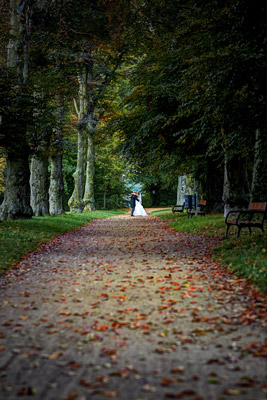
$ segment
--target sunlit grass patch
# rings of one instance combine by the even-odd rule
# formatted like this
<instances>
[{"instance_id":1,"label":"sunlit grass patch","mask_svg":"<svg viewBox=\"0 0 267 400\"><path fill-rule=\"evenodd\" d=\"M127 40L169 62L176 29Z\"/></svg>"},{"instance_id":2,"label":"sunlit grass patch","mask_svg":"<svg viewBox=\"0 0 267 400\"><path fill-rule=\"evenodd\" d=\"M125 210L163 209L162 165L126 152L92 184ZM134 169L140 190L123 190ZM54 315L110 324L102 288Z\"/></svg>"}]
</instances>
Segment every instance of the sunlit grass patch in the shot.
<instances>
[{"instance_id":1,"label":"sunlit grass patch","mask_svg":"<svg viewBox=\"0 0 267 400\"><path fill-rule=\"evenodd\" d=\"M180 213L164 212L166 213L156 211L151 214L159 217L163 220L172 223L169 225L178 231L189 233L204 234L210 236L219 236L224 234L225 228L224 218L222 214L208 214L204 217L205 216L195 216L188 218L186 212Z\"/></svg>"},{"instance_id":2,"label":"sunlit grass patch","mask_svg":"<svg viewBox=\"0 0 267 400\"><path fill-rule=\"evenodd\" d=\"M229 271L233 272L251 281L259 286L262 292L267 293L267 239L266 234L262 235L259 230L254 231L251 237L247 235L242 235L242 237L238 239L234 238L224 240L221 245L213 249L213 253L217 260L223 264L229 266Z\"/></svg>"},{"instance_id":3,"label":"sunlit grass patch","mask_svg":"<svg viewBox=\"0 0 267 400\"><path fill-rule=\"evenodd\" d=\"M55 236L75 229L90 222L95 219L105 218L126 212L126 210L115 210L110 211L96 211L80 213L66 213L61 215L55 216L34 217L31 219L26 220L4 221L0 223L0 272L2 272L10 267L17 262L28 252L36 249L40 243L48 241Z\"/></svg>"}]
</instances>

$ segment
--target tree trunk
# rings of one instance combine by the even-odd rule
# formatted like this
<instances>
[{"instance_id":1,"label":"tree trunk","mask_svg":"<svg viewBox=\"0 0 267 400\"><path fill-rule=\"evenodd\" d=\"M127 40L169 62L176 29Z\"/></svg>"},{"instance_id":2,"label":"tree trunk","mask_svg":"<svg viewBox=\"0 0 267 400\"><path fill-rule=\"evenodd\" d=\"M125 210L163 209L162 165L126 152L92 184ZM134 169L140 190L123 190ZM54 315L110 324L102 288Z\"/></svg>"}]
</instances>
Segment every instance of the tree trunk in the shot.
<instances>
[{"instance_id":1,"label":"tree trunk","mask_svg":"<svg viewBox=\"0 0 267 400\"><path fill-rule=\"evenodd\" d=\"M62 171L62 154L57 154L59 155L54 155L50 157L51 163L50 185L49 190L49 211L51 215L61 214L64 212L63 205L63 199L64 187Z\"/></svg>"},{"instance_id":2,"label":"tree trunk","mask_svg":"<svg viewBox=\"0 0 267 400\"><path fill-rule=\"evenodd\" d=\"M7 68L13 75L17 77L17 82L19 86L27 83L28 77L28 58L29 48L28 50L29 42L29 25L30 27L29 16L30 11L29 9L28 0L22 0L18 2L17 0L10 0L10 39L7 48L8 52L7 63Z\"/></svg>"},{"instance_id":3,"label":"tree trunk","mask_svg":"<svg viewBox=\"0 0 267 400\"><path fill-rule=\"evenodd\" d=\"M79 110L75 101L74 102L75 106L78 117L78 132L77 155L77 163L76 170L73 175L74 181L74 189L71 197L68 202L69 207L71 212L83 212L84 206L83 198L84 192L84 183L85 163L86 145L86 141L88 129L88 97L88 65L84 63L82 72L78 75L79 87Z\"/></svg>"},{"instance_id":4,"label":"tree trunk","mask_svg":"<svg viewBox=\"0 0 267 400\"><path fill-rule=\"evenodd\" d=\"M82 213L84 208L83 198L84 190L84 184L85 156L85 145L86 143L84 130L79 129L78 133L77 154L77 164L76 169L73 175L74 181L74 189L71 197L68 202L69 207L71 212L78 212Z\"/></svg>"},{"instance_id":5,"label":"tree trunk","mask_svg":"<svg viewBox=\"0 0 267 400\"><path fill-rule=\"evenodd\" d=\"M31 218L33 214L32 209L30 205L30 189L29 180L30 176L28 158L26 157L20 157L8 155L7 158L7 170L6 183L3 202L0 208L0 219L4 220L11 219L22 219Z\"/></svg>"},{"instance_id":6,"label":"tree trunk","mask_svg":"<svg viewBox=\"0 0 267 400\"><path fill-rule=\"evenodd\" d=\"M223 148L224 152L224 176L223 191L224 213L225 217L229 211L233 209L247 208L249 201L249 193L247 173L247 163L245 158L242 158L238 155L230 158L229 153L227 149L226 142L226 138L224 134L224 144Z\"/></svg>"},{"instance_id":7,"label":"tree trunk","mask_svg":"<svg viewBox=\"0 0 267 400\"><path fill-rule=\"evenodd\" d=\"M224 173L223 192L223 196L222 196L224 203L224 217L226 217L226 216L231 209L233 208L231 204L230 206L230 198L231 194L230 189L230 185L228 169L228 161L226 156L225 154L224 165Z\"/></svg>"},{"instance_id":8,"label":"tree trunk","mask_svg":"<svg viewBox=\"0 0 267 400\"><path fill-rule=\"evenodd\" d=\"M105 186L104 192L103 203L103 207L105 211L106 208L106 188Z\"/></svg>"},{"instance_id":9,"label":"tree trunk","mask_svg":"<svg viewBox=\"0 0 267 400\"><path fill-rule=\"evenodd\" d=\"M178 205L182 205L184 203L185 199L186 180L186 176L185 175L183 176L178 176L177 194L177 199L176 204Z\"/></svg>"},{"instance_id":10,"label":"tree trunk","mask_svg":"<svg viewBox=\"0 0 267 400\"><path fill-rule=\"evenodd\" d=\"M222 200L222 193L223 187L222 183L224 180L224 169L223 165L219 165L212 160L209 156L207 159L206 180L202 183L203 193L203 199L207 200L207 204L206 211L215 211L222 212L224 207Z\"/></svg>"},{"instance_id":11,"label":"tree trunk","mask_svg":"<svg viewBox=\"0 0 267 400\"><path fill-rule=\"evenodd\" d=\"M29 148L26 138L26 132L27 128L24 120L17 120L17 139L19 146L15 144L7 150L7 178L3 202L0 208L0 219L30 218L32 215L32 210L30 204L30 192L29 177L30 173L28 160ZM30 25L29 20L29 14L30 12L27 0L15 1L17 0L10 0L10 39L7 48L8 52L7 59L7 66L8 74L14 78L14 89L20 88L20 92L23 93L23 87L26 86L28 78L28 49Z\"/></svg>"},{"instance_id":12,"label":"tree trunk","mask_svg":"<svg viewBox=\"0 0 267 400\"><path fill-rule=\"evenodd\" d=\"M49 187L48 164L48 157L46 152L42 153L32 157L31 162L31 173L30 177L31 197L31 205L33 212L35 216L41 216L49 214L49 200L48 193Z\"/></svg>"},{"instance_id":13,"label":"tree trunk","mask_svg":"<svg viewBox=\"0 0 267 400\"><path fill-rule=\"evenodd\" d=\"M267 159L266 140L264 140L262 133L259 129L257 129L255 135L254 161L253 168L252 183L251 188L250 201L267 201Z\"/></svg>"},{"instance_id":14,"label":"tree trunk","mask_svg":"<svg viewBox=\"0 0 267 400\"><path fill-rule=\"evenodd\" d=\"M63 132L63 125L65 110L64 111L65 100L63 95L58 100L58 129L56 132L51 144L51 150L50 163L51 171L50 176L49 199L49 211L51 215L56 215L64 213L63 204L64 184L62 170L63 148L62 136Z\"/></svg>"},{"instance_id":15,"label":"tree trunk","mask_svg":"<svg viewBox=\"0 0 267 400\"><path fill-rule=\"evenodd\" d=\"M95 99L93 88L89 84L87 92L87 113L88 117L87 124L87 144L86 165L86 169L85 188L83 200L84 204L84 209L87 211L91 211L95 210L94 184L95 170L94 142L94 137L96 130L97 122L95 116L95 106L97 102L96 97ZM93 68L94 62L91 58L87 65L88 77L88 81L93 82Z\"/></svg>"},{"instance_id":16,"label":"tree trunk","mask_svg":"<svg viewBox=\"0 0 267 400\"><path fill-rule=\"evenodd\" d=\"M87 142L88 146L87 149L86 170L86 175L85 190L83 200L84 205L84 209L88 211L92 211L95 210L94 186L95 167L94 150L93 135L89 132L88 131L87 138Z\"/></svg>"},{"instance_id":17,"label":"tree trunk","mask_svg":"<svg viewBox=\"0 0 267 400\"><path fill-rule=\"evenodd\" d=\"M152 200L152 206L155 207L159 206L160 204L160 185L161 184L158 183L150 185L150 189Z\"/></svg>"}]
</instances>

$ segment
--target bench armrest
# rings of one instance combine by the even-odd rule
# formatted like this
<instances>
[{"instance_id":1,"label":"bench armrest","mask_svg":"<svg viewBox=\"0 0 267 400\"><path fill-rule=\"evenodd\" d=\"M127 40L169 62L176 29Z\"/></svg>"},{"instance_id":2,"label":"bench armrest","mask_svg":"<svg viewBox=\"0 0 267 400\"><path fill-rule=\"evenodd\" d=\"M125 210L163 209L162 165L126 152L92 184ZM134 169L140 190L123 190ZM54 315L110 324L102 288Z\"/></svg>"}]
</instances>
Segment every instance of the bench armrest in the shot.
<instances>
[{"instance_id":1,"label":"bench armrest","mask_svg":"<svg viewBox=\"0 0 267 400\"><path fill-rule=\"evenodd\" d=\"M236 221L238 220L239 216L242 211L243 210L238 209L236 210L230 210L227 214L225 218L225 222L226 224L228 219L231 215L232 214L236 214L235 217Z\"/></svg>"}]
</instances>

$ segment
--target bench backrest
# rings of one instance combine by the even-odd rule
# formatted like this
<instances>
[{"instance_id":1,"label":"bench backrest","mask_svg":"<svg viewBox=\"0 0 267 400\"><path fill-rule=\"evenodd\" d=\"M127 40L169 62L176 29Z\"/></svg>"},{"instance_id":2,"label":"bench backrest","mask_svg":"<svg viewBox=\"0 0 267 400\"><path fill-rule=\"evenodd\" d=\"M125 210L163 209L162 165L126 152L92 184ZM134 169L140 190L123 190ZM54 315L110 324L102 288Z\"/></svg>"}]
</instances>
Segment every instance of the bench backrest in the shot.
<instances>
[{"instance_id":1,"label":"bench backrest","mask_svg":"<svg viewBox=\"0 0 267 400\"><path fill-rule=\"evenodd\" d=\"M207 201L205 200L200 200L200 203L199 204L203 206L206 206Z\"/></svg>"},{"instance_id":2,"label":"bench backrest","mask_svg":"<svg viewBox=\"0 0 267 400\"><path fill-rule=\"evenodd\" d=\"M262 211L266 211L266 207L267 203L265 202L254 202L250 204L249 210Z\"/></svg>"}]
</instances>

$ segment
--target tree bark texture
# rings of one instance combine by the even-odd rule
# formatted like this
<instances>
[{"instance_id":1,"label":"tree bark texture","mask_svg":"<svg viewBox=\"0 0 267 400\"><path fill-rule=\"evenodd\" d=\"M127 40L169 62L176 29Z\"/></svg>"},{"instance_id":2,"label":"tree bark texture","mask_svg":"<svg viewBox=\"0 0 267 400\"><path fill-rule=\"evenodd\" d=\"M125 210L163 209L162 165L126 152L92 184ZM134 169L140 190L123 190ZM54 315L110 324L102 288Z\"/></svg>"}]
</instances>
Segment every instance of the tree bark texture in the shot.
<instances>
[{"instance_id":1,"label":"tree bark texture","mask_svg":"<svg viewBox=\"0 0 267 400\"><path fill-rule=\"evenodd\" d=\"M95 116L95 109L96 99L94 95L93 89L89 84L87 92L87 113L88 117L87 122L87 143L86 166L85 189L83 198L84 208L87 211L91 211L95 210L94 184L95 170L94 144L94 137L96 129L97 122ZM93 82L93 60L91 59L87 66L88 74L88 78L89 82Z\"/></svg>"},{"instance_id":2,"label":"tree bark texture","mask_svg":"<svg viewBox=\"0 0 267 400\"><path fill-rule=\"evenodd\" d=\"M246 158L237 155L230 157L227 147L226 137L223 132L224 143L223 147L224 153L224 176L223 191L224 213L225 217L229 211L233 209L247 208L249 201L249 188L247 172L247 162Z\"/></svg>"},{"instance_id":3,"label":"tree bark texture","mask_svg":"<svg viewBox=\"0 0 267 400\"><path fill-rule=\"evenodd\" d=\"M254 158L253 171L251 192L250 201L256 201L254 202L260 201L264 202L267 201L267 159L266 140L266 136L264 139L262 132L258 128L255 134L255 143Z\"/></svg>"},{"instance_id":4,"label":"tree bark texture","mask_svg":"<svg viewBox=\"0 0 267 400\"><path fill-rule=\"evenodd\" d=\"M65 103L64 95L58 98L58 106L57 110L58 114L57 122L58 128L53 137L50 149L51 149L50 164L51 170L50 175L49 198L49 211L51 215L55 215L62 214L64 211L63 204L64 186L62 169L63 149L63 142L62 138L63 134L63 126L65 111L64 107Z\"/></svg>"},{"instance_id":5,"label":"tree bark texture","mask_svg":"<svg viewBox=\"0 0 267 400\"><path fill-rule=\"evenodd\" d=\"M84 206L83 198L84 194L84 184L85 164L86 144L86 140L88 128L88 66L85 64L82 71L78 76L79 86L79 110L77 106L78 122L78 130L77 153L77 163L76 170L73 175L74 181L74 189L71 197L68 202L69 207L71 212L83 212Z\"/></svg>"},{"instance_id":6,"label":"tree bark texture","mask_svg":"<svg viewBox=\"0 0 267 400\"><path fill-rule=\"evenodd\" d=\"M17 156L13 157L9 155L7 158L7 170L6 183L3 202L0 208L0 219L4 220L11 219L22 219L31 218L33 214L32 209L30 205L30 188L29 181L30 177L29 168L28 157L18 158Z\"/></svg>"},{"instance_id":7,"label":"tree bark texture","mask_svg":"<svg viewBox=\"0 0 267 400\"><path fill-rule=\"evenodd\" d=\"M176 204L178 205L182 205L184 203L185 199L186 181L186 176L178 176L177 194L177 199Z\"/></svg>"},{"instance_id":8,"label":"tree bark texture","mask_svg":"<svg viewBox=\"0 0 267 400\"><path fill-rule=\"evenodd\" d=\"M35 216L41 216L49 214L49 199L48 194L49 186L48 163L48 157L46 151L37 156L33 156L31 160L31 173L30 177L31 197L31 205L33 212Z\"/></svg>"},{"instance_id":9,"label":"tree bark texture","mask_svg":"<svg viewBox=\"0 0 267 400\"><path fill-rule=\"evenodd\" d=\"M78 131L77 154L77 162L76 169L73 175L74 183L74 189L71 197L68 202L69 207L71 212L78 212L82 213L84 208L83 198L84 192L84 184L85 162L85 152L86 138L84 130L80 130Z\"/></svg>"},{"instance_id":10,"label":"tree bark texture","mask_svg":"<svg viewBox=\"0 0 267 400\"><path fill-rule=\"evenodd\" d=\"M93 136L89 131L87 134L87 145L88 145L87 149L86 170L86 176L85 189L83 201L84 203L84 209L88 211L92 211L95 210L94 186L95 167L94 148Z\"/></svg>"},{"instance_id":11,"label":"tree bark texture","mask_svg":"<svg viewBox=\"0 0 267 400\"><path fill-rule=\"evenodd\" d=\"M64 212L63 205L63 199L64 187L62 171L62 154L52 155L50 159L51 161L50 165L51 167L50 181L49 194L49 211L51 215L61 214Z\"/></svg>"},{"instance_id":12,"label":"tree bark texture","mask_svg":"<svg viewBox=\"0 0 267 400\"><path fill-rule=\"evenodd\" d=\"M0 219L30 218L32 215L32 209L30 205L30 191L29 178L30 174L28 161L29 149L26 139L26 132L27 128L25 122L18 119L16 132L18 145L15 143L6 150L7 158L7 177L4 195L4 199L0 209ZM8 74L14 78L14 87L20 89L23 93L23 88L26 87L28 78L28 64L29 20L30 9L27 0L15 1L17 0L10 0L10 39L7 48L7 66Z\"/></svg>"},{"instance_id":13,"label":"tree bark texture","mask_svg":"<svg viewBox=\"0 0 267 400\"><path fill-rule=\"evenodd\" d=\"M29 48L28 50L29 42L29 17L30 13L29 2L28 0L10 0L10 39L7 47L8 51L7 63L7 67L12 74L17 77L18 85L26 84L28 77L28 60Z\"/></svg>"}]
</instances>

